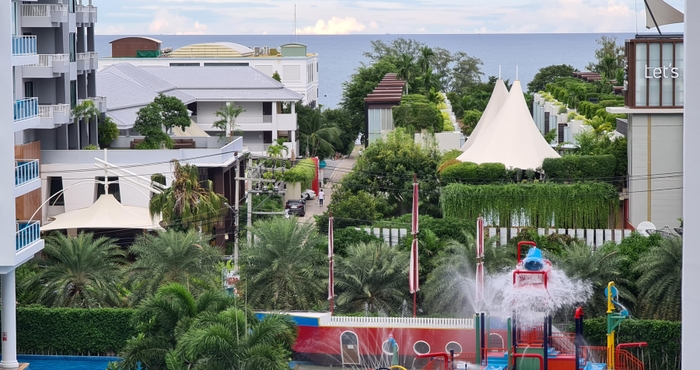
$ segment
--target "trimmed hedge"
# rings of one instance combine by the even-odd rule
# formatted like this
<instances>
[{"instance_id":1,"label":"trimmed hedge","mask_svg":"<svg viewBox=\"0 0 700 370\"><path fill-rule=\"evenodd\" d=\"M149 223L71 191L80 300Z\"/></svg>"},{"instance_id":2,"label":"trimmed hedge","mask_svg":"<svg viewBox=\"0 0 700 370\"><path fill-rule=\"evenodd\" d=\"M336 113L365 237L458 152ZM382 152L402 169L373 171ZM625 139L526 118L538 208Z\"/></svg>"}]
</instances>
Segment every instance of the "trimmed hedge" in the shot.
<instances>
[{"instance_id":1,"label":"trimmed hedge","mask_svg":"<svg viewBox=\"0 0 700 370\"><path fill-rule=\"evenodd\" d=\"M456 182L481 184L498 182L501 183L505 181L508 176L505 166L500 163L485 163L478 165L471 162L455 163L448 166L447 165L454 162L448 161L445 165L440 167L440 177L443 182L448 183Z\"/></svg>"},{"instance_id":2,"label":"trimmed hedge","mask_svg":"<svg viewBox=\"0 0 700 370\"><path fill-rule=\"evenodd\" d=\"M113 309L109 308L99 309L52 308L36 307L18 307L17 312L17 345L19 353L28 354L89 355L115 355L125 346L126 341L137 334L132 319L136 311L132 309Z\"/></svg>"},{"instance_id":3,"label":"trimmed hedge","mask_svg":"<svg viewBox=\"0 0 700 370\"><path fill-rule=\"evenodd\" d=\"M646 320L635 319L623 321L616 332L617 343L648 342L648 347L643 349L645 366L646 370L680 369L681 353L681 322L676 321ZM604 346L606 342L607 327L606 318L584 319L584 336L589 345Z\"/></svg>"},{"instance_id":4,"label":"trimmed hedge","mask_svg":"<svg viewBox=\"0 0 700 370\"><path fill-rule=\"evenodd\" d=\"M294 183L298 182L301 183L302 190L310 187L313 180L315 176L315 162L310 159L303 159L295 166L289 170L284 173L284 181L288 183Z\"/></svg>"},{"instance_id":5,"label":"trimmed hedge","mask_svg":"<svg viewBox=\"0 0 700 370\"><path fill-rule=\"evenodd\" d=\"M617 161L613 155L593 155L589 156L569 155L558 158L546 158L543 162L542 167L549 181L603 181L612 183L615 179L615 172Z\"/></svg>"}]
</instances>

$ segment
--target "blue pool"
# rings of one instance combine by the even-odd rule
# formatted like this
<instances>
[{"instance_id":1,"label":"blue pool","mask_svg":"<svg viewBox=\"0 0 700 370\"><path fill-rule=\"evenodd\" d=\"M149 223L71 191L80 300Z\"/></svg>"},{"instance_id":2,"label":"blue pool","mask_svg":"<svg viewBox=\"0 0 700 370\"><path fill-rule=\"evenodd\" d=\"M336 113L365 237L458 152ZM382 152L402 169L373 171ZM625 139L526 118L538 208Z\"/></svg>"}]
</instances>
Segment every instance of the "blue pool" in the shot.
<instances>
[{"instance_id":1,"label":"blue pool","mask_svg":"<svg viewBox=\"0 0 700 370\"><path fill-rule=\"evenodd\" d=\"M77 370L105 370L109 362L121 359L117 357L78 356L53 356L31 355L18 355L18 362L23 363L30 363L29 370L62 370L66 369Z\"/></svg>"}]
</instances>

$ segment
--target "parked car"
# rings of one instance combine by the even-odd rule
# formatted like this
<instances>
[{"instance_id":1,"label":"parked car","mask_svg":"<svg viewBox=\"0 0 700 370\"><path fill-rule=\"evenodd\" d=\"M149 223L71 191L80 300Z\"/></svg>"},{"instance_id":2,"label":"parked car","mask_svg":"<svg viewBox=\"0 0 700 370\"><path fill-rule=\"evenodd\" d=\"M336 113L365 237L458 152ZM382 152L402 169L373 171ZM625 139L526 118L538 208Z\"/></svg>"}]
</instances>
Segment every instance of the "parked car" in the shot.
<instances>
[{"instance_id":1,"label":"parked car","mask_svg":"<svg viewBox=\"0 0 700 370\"><path fill-rule=\"evenodd\" d=\"M305 201L304 199L301 199L297 200L288 200L285 205L285 212L290 215L293 214L303 217L305 216Z\"/></svg>"},{"instance_id":2,"label":"parked car","mask_svg":"<svg viewBox=\"0 0 700 370\"><path fill-rule=\"evenodd\" d=\"M301 194L302 198L306 200L312 200L316 198L316 193L311 189L305 189Z\"/></svg>"}]
</instances>

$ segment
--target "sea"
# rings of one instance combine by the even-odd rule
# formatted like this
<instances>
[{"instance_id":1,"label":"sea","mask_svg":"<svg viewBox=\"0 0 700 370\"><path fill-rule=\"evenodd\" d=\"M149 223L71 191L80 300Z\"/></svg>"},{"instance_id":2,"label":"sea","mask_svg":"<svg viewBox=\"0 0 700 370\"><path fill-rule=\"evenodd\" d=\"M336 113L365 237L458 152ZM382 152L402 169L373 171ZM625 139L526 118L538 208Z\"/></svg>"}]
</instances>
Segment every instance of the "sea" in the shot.
<instances>
[{"instance_id":1,"label":"sea","mask_svg":"<svg viewBox=\"0 0 700 370\"><path fill-rule=\"evenodd\" d=\"M319 103L325 108L335 108L341 102L343 85L362 64L371 62L362 54L371 50L371 41L380 40L388 43L398 38L413 39L432 47L441 47L454 53L460 51L481 60L482 80L487 80L489 76L498 76L500 72L503 79L512 81L519 79L524 87L542 67L560 64L569 64L582 71L589 62L596 60L594 54L598 46L597 42L603 35L616 38L619 43L634 37L634 33L578 33L572 34L550 33L540 34L434 34L390 35L215 35L149 35L162 41L162 48L170 47L174 49L194 43L223 42L233 42L249 47L262 46L277 47L288 42L299 42L307 45L309 52L318 54L319 66ZM95 47L101 58L111 56L111 41L127 35L95 35Z\"/></svg>"}]
</instances>

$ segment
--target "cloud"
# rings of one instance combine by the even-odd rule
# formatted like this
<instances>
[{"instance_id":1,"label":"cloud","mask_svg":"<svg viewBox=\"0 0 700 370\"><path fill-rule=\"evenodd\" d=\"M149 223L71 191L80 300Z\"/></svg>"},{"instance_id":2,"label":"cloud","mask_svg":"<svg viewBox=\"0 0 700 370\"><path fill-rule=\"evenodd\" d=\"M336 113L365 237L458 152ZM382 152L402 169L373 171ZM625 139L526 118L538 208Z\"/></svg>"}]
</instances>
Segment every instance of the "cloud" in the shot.
<instances>
[{"instance_id":1,"label":"cloud","mask_svg":"<svg viewBox=\"0 0 700 370\"><path fill-rule=\"evenodd\" d=\"M315 26L308 26L301 29L297 29L297 33L304 34L330 35L335 34L347 34L355 32L361 32L366 29L365 25L359 22L356 18L352 17L339 18L334 16L327 22L322 19L318 20Z\"/></svg>"},{"instance_id":2,"label":"cloud","mask_svg":"<svg viewBox=\"0 0 700 370\"><path fill-rule=\"evenodd\" d=\"M149 25L149 32L156 34L174 34L178 35L193 34L207 34L207 25L180 15L165 9L160 9L155 11L154 18Z\"/></svg>"}]
</instances>

